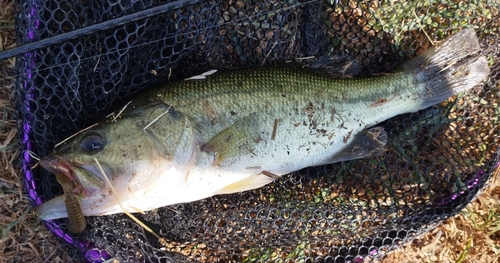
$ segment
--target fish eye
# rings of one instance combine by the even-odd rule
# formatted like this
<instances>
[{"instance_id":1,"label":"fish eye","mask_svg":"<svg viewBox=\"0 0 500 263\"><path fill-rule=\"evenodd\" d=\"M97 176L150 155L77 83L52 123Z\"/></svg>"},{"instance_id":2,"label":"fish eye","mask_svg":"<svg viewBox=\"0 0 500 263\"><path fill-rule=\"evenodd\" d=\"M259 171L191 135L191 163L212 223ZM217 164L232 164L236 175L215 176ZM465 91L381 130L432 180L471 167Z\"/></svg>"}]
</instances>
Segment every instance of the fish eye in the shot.
<instances>
[{"instance_id":1,"label":"fish eye","mask_svg":"<svg viewBox=\"0 0 500 263\"><path fill-rule=\"evenodd\" d=\"M105 145L105 142L101 135L97 133L93 132L87 134L83 136L80 142L80 149L85 152L88 153L93 154L103 150Z\"/></svg>"}]
</instances>

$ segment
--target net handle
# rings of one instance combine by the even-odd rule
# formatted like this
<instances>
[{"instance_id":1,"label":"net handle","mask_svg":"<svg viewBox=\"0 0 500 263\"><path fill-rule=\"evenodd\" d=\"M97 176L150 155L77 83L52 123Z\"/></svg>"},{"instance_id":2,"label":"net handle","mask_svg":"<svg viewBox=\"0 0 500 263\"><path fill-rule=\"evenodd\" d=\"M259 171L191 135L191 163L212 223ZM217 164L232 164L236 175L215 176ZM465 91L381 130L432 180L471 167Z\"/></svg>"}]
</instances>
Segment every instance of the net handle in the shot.
<instances>
[{"instance_id":1,"label":"net handle","mask_svg":"<svg viewBox=\"0 0 500 263\"><path fill-rule=\"evenodd\" d=\"M78 37L119 26L129 22L136 21L140 19L149 18L166 12L201 3L207 0L179 0L174 2L168 3L133 13L92 25L50 37L0 52L0 60L6 59L10 57L18 56L23 54L29 52L65 41Z\"/></svg>"}]
</instances>

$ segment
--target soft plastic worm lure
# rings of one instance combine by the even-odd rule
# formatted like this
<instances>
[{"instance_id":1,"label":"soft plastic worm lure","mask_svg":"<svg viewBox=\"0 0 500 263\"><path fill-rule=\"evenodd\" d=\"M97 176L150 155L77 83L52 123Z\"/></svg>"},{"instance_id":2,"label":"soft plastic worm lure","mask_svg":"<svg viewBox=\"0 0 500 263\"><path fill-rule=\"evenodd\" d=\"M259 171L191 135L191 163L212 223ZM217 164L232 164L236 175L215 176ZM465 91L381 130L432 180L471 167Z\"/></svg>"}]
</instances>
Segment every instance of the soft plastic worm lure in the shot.
<instances>
[{"instance_id":1,"label":"soft plastic worm lure","mask_svg":"<svg viewBox=\"0 0 500 263\"><path fill-rule=\"evenodd\" d=\"M73 233L81 233L85 229L86 225L86 221L79 203L78 199L73 191L72 183L67 176L61 173L57 173L56 178L62 187L64 192L65 198L64 204L65 204L68 214L68 230Z\"/></svg>"}]
</instances>

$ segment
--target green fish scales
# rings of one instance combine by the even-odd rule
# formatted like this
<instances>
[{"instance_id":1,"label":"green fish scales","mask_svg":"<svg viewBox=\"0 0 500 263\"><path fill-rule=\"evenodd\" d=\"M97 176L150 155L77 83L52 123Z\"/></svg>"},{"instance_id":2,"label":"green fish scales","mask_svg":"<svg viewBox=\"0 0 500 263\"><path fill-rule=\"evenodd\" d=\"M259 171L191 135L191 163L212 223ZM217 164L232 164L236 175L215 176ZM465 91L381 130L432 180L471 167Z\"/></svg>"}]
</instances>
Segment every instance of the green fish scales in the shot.
<instances>
[{"instance_id":1,"label":"green fish scales","mask_svg":"<svg viewBox=\"0 0 500 263\"><path fill-rule=\"evenodd\" d=\"M276 67L250 70L235 70L220 72L201 80L186 80L170 85L164 90L153 90L145 96L158 99L178 112L188 115L202 132L202 143L210 144L204 149L224 147L224 149L211 149L224 156L218 156L221 161L228 161L227 156L254 155L251 167L256 167L268 157L275 158L280 155L290 156L289 161L282 166L289 167L297 156L307 156L311 159L310 165L320 162L329 163L331 156L321 157L325 151L336 151L352 141L357 133L401 111L414 112L423 102L423 91L414 86L416 81L409 73L403 72L369 78L349 80L345 79L334 80L328 75L307 69L290 67ZM282 174L287 173L278 169L270 172ZM233 137L238 137L241 141L235 142ZM235 144L229 150L227 144ZM218 134L225 132L225 138ZM219 139L209 140L219 135Z\"/></svg>"}]
</instances>

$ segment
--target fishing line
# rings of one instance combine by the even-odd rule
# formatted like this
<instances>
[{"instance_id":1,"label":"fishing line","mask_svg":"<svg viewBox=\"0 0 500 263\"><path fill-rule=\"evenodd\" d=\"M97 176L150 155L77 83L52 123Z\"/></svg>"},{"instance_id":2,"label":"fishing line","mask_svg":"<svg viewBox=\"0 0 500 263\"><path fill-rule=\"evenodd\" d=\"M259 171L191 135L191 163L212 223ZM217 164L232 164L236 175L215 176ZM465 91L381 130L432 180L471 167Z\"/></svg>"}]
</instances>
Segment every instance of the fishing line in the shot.
<instances>
[{"instance_id":1,"label":"fishing line","mask_svg":"<svg viewBox=\"0 0 500 263\"><path fill-rule=\"evenodd\" d=\"M171 11L195 4L203 2L203 0L184 0L176 4L172 3L166 4L121 17L109 20L104 22L65 33L40 40L4 51L0 51L0 60L6 59L11 57L18 56L31 51L49 47L57 43L92 34L117 27L124 24L142 19L146 19L166 12ZM109 54L118 53L125 50L139 47L166 40L171 40L177 37L176 35L135 45L130 45L126 47L105 53L83 58L77 60L59 64L54 66L40 68L35 70L31 73L77 63L81 63L95 58L105 56ZM273 10L215 25L207 27L202 30L192 30L185 33L186 34L192 33L197 31L204 32L214 28L249 20L258 17L266 16L270 14L288 10L300 6L305 6L322 0L311 0L306 2L296 4L276 10ZM24 76L29 73L14 75L14 77ZM276 30L282 30L280 27Z\"/></svg>"}]
</instances>

